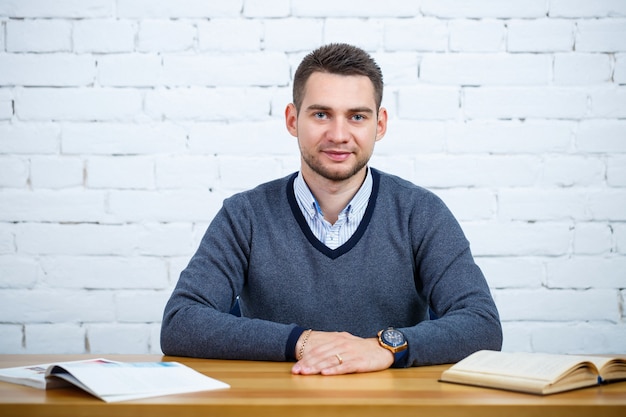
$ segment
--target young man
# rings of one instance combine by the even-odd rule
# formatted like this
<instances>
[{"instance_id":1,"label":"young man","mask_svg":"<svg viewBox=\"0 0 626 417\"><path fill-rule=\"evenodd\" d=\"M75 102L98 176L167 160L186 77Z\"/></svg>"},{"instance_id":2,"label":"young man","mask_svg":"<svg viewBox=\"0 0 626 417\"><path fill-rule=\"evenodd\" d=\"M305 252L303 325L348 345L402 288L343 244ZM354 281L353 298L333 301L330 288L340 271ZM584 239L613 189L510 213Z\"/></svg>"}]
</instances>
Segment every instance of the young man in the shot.
<instances>
[{"instance_id":1,"label":"young man","mask_svg":"<svg viewBox=\"0 0 626 417\"><path fill-rule=\"evenodd\" d=\"M502 336L498 313L485 280L474 261L462 229L444 204L432 192L367 166L376 142L385 135L388 113L381 105L383 86L381 70L365 51L347 44L331 44L317 49L304 58L294 76L293 103L286 106L286 128L298 140L301 156L301 171L227 198L181 277L165 309L161 339L164 354L196 357L283 361L296 360L291 372L298 374L336 374L376 371L392 366L401 367L455 362L479 349L501 349ZM239 296L241 317L228 314ZM429 321L429 308L439 317Z\"/></svg>"}]
</instances>

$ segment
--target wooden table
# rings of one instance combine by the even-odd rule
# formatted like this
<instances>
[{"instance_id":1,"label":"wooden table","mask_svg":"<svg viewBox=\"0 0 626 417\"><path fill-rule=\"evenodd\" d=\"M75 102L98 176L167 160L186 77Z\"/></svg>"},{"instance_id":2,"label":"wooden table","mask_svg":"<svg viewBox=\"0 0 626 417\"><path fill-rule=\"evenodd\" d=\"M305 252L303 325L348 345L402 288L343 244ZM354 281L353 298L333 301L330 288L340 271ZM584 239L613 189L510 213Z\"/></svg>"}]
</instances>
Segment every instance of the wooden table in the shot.
<instances>
[{"instance_id":1,"label":"wooden table","mask_svg":"<svg viewBox=\"0 0 626 417\"><path fill-rule=\"evenodd\" d=\"M304 417L359 416L395 417L400 416L426 417L431 415L439 417L452 416L569 416L626 416L626 381L549 396L542 396L465 386L438 382L438 378L447 365L405 369L392 369L373 373L326 377L322 376L295 376L290 374L291 363L207 360L150 355L0 355L0 368L100 357L122 361L177 361L231 385L231 389L161 397L116 403L106 403L76 388L68 388L45 391L0 381L0 417L19 416L114 416L119 417L144 415L153 417L218 416L274 416Z\"/></svg>"}]
</instances>

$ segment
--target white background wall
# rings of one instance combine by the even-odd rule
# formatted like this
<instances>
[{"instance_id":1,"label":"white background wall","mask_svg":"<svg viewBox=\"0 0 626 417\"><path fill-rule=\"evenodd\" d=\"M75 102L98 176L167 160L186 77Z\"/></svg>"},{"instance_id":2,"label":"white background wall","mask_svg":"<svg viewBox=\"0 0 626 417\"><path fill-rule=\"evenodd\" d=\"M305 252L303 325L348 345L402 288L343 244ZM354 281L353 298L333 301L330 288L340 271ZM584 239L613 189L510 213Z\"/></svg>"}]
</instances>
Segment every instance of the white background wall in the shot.
<instances>
[{"instance_id":1,"label":"white background wall","mask_svg":"<svg viewBox=\"0 0 626 417\"><path fill-rule=\"evenodd\" d=\"M626 0L393 0L381 1L227 0L0 0L0 353L160 353L158 338L163 304L225 196L298 169L297 143L283 128L283 109L290 100L291 77L303 54L326 42L347 41L371 51L384 70L386 85L384 104L391 114L389 133L377 147L372 165L407 178L440 194L459 218L492 289L503 320L506 350L565 352L626 352Z\"/></svg>"}]
</instances>

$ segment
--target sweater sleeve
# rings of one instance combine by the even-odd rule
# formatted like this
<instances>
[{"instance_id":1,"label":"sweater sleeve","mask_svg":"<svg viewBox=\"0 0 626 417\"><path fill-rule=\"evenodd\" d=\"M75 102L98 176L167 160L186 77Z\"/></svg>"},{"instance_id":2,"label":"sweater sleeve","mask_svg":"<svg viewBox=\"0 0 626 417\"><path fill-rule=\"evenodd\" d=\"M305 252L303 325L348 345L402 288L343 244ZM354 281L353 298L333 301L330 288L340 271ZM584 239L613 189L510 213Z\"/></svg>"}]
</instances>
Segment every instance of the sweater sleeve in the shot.
<instances>
[{"instance_id":1,"label":"sweater sleeve","mask_svg":"<svg viewBox=\"0 0 626 417\"><path fill-rule=\"evenodd\" d=\"M416 287L420 289L430 308L438 318L434 320L425 320L412 327L401 329L409 343L409 351L404 366L426 365L456 362L474 352L481 349L500 350L502 345L502 331L497 309L484 276L473 258L469 244L459 224L444 204L434 196L427 209L423 211L413 219L415 242Z\"/></svg>"},{"instance_id":2,"label":"sweater sleeve","mask_svg":"<svg viewBox=\"0 0 626 417\"><path fill-rule=\"evenodd\" d=\"M244 284L248 263L251 230L250 211L242 197L228 198L208 228L197 251L181 274L177 284L165 308L161 331L161 349L167 355L223 359L238 359L286 361L286 347L290 342L290 336L296 328L295 324L284 324L232 315L229 312Z\"/></svg>"}]
</instances>

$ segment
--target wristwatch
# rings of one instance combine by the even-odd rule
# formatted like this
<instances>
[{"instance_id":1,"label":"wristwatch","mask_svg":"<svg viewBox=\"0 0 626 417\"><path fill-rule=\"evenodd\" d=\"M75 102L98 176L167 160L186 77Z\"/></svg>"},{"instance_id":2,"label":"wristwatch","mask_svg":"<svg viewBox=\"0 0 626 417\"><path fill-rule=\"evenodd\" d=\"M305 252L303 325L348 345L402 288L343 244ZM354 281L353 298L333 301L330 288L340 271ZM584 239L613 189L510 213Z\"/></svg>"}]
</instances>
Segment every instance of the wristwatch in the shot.
<instances>
[{"instance_id":1,"label":"wristwatch","mask_svg":"<svg viewBox=\"0 0 626 417\"><path fill-rule=\"evenodd\" d=\"M402 333L394 328L390 327L390 328L382 330L378 332L378 339L380 346L390 351L394 354L394 363L396 363L406 354L406 350L408 347L408 343Z\"/></svg>"}]
</instances>

